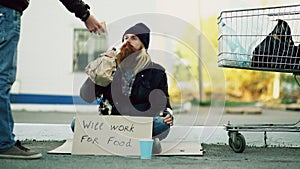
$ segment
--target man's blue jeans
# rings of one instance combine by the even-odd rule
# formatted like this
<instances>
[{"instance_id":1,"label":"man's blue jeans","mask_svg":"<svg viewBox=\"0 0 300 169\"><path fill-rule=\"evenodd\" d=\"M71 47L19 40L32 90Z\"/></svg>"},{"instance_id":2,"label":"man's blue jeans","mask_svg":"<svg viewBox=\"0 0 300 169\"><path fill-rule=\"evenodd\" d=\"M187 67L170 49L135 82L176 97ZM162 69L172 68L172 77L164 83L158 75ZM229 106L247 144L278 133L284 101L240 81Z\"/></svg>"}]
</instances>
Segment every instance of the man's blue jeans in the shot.
<instances>
[{"instance_id":1,"label":"man's blue jeans","mask_svg":"<svg viewBox=\"0 0 300 169\"><path fill-rule=\"evenodd\" d=\"M15 80L16 76L17 49L20 33L20 13L12 9L0 6L0 152L5 151L11 147L15 144L13 131L14 123L11 110L10 103L10 90L12 85Z\"/></svg>"},{"instance_id":2,"label":"man's blue jeans","mask_svg":"<svg viewBox=\"0 0 300 169\"><path fill-rule=\"evenodd\" d=\"M152 137L155 138L160 138L158 139L162 140L167 137L168 133L169 135L170 125L168 125L168 124L164 122L163 117L157 116L153 118L153 124Z\"/></svg>"}]
</instances>

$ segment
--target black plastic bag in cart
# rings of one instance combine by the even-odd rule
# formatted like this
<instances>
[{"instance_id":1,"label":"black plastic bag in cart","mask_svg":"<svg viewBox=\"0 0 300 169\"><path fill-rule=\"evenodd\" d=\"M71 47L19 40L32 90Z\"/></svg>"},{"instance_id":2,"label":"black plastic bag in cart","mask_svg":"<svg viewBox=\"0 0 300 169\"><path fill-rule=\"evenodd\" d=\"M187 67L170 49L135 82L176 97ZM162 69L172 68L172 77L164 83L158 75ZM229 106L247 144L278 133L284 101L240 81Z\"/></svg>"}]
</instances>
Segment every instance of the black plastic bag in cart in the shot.
<instances>
[{"instance_id":1,"label":"black plastic bag in cart","mask_svg":"<svg viewBox=\"0 0 300 169\"><path fill-rule=\"evenodd\" d=\"M282 20L278 20L277 24L271 33L254 49L253 54L251 67L256 67L265 68L286 69L300 69L300 46L295 46L292 38L290 26L289 27L288 23Z\"/></svg>"}]
</instances>

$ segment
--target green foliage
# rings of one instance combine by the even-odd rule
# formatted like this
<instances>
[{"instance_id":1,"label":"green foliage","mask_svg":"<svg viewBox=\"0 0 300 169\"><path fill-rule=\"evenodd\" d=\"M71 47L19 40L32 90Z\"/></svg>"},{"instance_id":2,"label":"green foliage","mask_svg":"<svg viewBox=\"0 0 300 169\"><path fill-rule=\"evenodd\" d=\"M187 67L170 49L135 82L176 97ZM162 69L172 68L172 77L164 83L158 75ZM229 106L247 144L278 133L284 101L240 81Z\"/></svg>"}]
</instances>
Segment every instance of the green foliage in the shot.
<instances>
[{"instance_id":1,"label":"green foliage","mask_svg":"<svg viewBox=\"0 0 300 169\"><path fill-rule=\"evenodd\" d=\"M281 99L280 97L281 103L285 104L296 103L298 99L300 96L299 86L298 85L292 74L281 74L280 79L281 82L280 87L281 85L280 90L281 91L280 93Z\"/></svg>"}]
</instances>

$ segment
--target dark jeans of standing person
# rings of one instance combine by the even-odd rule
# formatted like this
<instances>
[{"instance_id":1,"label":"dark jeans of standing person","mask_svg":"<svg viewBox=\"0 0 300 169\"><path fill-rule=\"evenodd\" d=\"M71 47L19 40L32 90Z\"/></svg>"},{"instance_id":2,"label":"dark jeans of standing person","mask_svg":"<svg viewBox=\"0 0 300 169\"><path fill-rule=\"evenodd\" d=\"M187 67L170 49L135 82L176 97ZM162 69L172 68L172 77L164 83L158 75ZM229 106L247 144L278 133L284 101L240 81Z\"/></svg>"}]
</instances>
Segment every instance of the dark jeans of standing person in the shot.
<instances>
[{"instance_id":1,"label":"dark jeans of standing person","mask_svg":"<svg viewBox=\"0 0 300 169\"><path fill-rule=\"evenodd\" d=\"M20 35L20 31L21 13L15 10L6 7L0 6L0 158L18 158L27 159L40 158L43 154L33 152L26 148L22 146L19 141L15 141L15 136L13 132L14 126L14 122L11 110L10 103L10 91L13 84L16 78L17 54L17 49Z\"/></svg>"}]
</instances>

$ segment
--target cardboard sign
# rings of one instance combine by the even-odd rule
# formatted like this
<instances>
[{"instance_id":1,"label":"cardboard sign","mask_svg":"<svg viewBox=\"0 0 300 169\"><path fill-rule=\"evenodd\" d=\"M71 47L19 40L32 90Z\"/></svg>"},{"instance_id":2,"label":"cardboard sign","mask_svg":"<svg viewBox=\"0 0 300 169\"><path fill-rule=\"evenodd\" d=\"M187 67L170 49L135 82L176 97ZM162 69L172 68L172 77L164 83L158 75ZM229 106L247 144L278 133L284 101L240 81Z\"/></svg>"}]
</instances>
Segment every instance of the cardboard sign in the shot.
<instances>
[{"instance_id":1,"label":"cardboard sign","mask_svg":"<svg viewBox=\"0 0 300 169\"><path fill-rule=\"evenodd\" d=\"M72 148L72 154L81 155L111 155L132 156L136 156L140 155L139 140L147 138L152 138L152 125L153 117L145 117L123 116L110 116L88 115L77 115L75 125L75 129Z\"/></svg>"}]
</instances>

